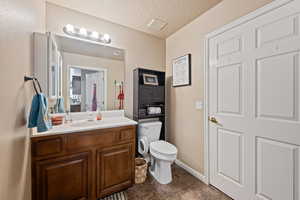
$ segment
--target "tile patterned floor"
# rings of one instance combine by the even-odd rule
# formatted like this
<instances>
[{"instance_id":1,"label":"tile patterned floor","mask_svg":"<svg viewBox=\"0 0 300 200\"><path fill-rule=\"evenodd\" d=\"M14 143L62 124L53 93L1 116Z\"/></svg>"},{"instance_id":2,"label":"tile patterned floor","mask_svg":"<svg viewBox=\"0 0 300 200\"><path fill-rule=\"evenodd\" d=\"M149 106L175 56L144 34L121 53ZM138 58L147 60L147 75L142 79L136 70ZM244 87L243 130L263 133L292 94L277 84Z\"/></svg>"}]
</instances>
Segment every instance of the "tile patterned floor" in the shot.
<instances>
[{"instance_id":1,"label":"tile patterned floor","mask_svg":"<svg viewBox=\"0 0 300 200\"><path fill-rule=\"evenodd\" d=\"M173 180L171 184L165 185L161 185L156 182L152 177L148 177L145 183L134 186L127 191L128 196L128 200L233 200L213 187L208 186L186 172L186 171L175 165L173 165L172 174L173 172Z\"/></svg>"}]
</instances>

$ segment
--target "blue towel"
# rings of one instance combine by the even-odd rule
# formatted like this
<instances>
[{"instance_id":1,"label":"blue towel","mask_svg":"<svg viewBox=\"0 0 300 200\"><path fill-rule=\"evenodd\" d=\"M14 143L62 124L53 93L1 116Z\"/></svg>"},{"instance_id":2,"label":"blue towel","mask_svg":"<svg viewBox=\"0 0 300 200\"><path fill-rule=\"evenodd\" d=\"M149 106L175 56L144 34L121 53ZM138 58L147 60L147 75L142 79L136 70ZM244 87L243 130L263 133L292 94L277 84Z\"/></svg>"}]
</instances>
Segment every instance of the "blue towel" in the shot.
<instances>
[{"instance_id":1,"label":"blue towel","mask_svg":"<svg viewBox=\"0 0 300 200\"><path fill-rule=\"evenodd\" d=\"M55 112L58 113L65 113L64 104L64 98L62 97L58 97L57 100L55 107Z\"/></svg>"},{"instance_id":2,"label":"blue towel","mask_svg":"<svg viewBox=\"0 0 300 200\"><path fill-rule=\"evenodd\" d=\"M47 99L44 94L40 94L42 93L35 95L32 100L31 110L30 112L29 119L28 128L32 128L37 127L37 132L43 132L47 131L51 128L52 128L51 124L48 118L48 103Z\"/></svg>"}]
</instances>

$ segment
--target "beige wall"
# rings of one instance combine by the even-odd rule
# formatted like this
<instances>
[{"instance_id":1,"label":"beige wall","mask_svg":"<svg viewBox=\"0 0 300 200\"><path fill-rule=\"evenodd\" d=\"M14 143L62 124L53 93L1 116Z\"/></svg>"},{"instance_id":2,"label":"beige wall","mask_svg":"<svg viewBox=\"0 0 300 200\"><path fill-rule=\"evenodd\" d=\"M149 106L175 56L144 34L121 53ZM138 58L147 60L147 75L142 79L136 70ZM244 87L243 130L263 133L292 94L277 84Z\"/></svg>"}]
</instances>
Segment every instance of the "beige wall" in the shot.
<instances>
[{"instance_id":1,"label":"beige wall","mask_svg":"<svg viewBox=\"0 0 300 200\"><path fill-rule=\"evenodd\" d=\"M223 1L175 33L166 40L166 70L168 82L167 100L168 102L168 118L167 122L168 136L169 140L177 146L179 151L178 158L180 160L199 172L203 173L204 169L203 138L203 133L204 115L203 110L195 110L195 100L204 100L204 38L206 34L237 18L246 14L258 8L271 1L272 0L223 0ZM172 72L171 63L174 58L181 56L188 53L192 53L192 86L175 88L170 87Z\"/></svg>"},{"instance_id":2,"label":"beige wall","mask_svg":"<svg viewBox=\"0 0 300 200\"><path fill-rule=\"evenodd\" d=\"M76 66L107 69L107 109L110 110L114 110L116 109L114 105L115 101L115 94L114 81L116 80L117 82L124 81L124 73L125 69L124 62L120 60L116 60L98 57L87 56L83 55L63 52L62 54L63 60L63 95L67 104L68 100L67 99L68 94L68 90L69 88L67 82L68 70L68 66L72 65Z\"/></svg>"},{"instance_id":3,"label":"beige wall","mask_svg":"<svg viewBox=\"0 0 300 200\"><path fill-rule=\"evenodd\" d=\"M167 47L165 52L165 41L137 31L86 15L52 5L47 5L47 30L62 34L62 27L69 23L90 29L108 33L112 36L113 41L112 45L126 50L126 81L127 86L126 95L126 104L128 112L132 113L132 71L135 67L140 66L163 70L166 62L167 66L167 75L170 81L171 71L171 59L192 52L193 78L192 86L174 89L169 86L168 95L169 116L168 123L169 139L179 148L179 159L198 171L203 173L203 112L195 110L194 105L197 99L203 100L203 44L205 34L271 1L272 0L225 0L168 38L166 42ZM29 144L29 131L25 126L26 122L25 117L26 106L30 102L32 95L32 89L29 83L25 85L23 81L24 74L32 74L32 31L45 32L45 9L44 0L0 0L0 7L0 86L1 94L0 117L0 199L11 200L30 200L30 191Z\"/></svg>"},{"instance_id":4,"label":"beige wall","mask_svg":"<svg viewBox=\"0 0 300 200\"><path fill-rule=\"evenodd\" d=\"M63 27L67 24L72 24L80 27L84 27L88 29L97 31L101 33L107 33L111 35L112 41L111 45L118 48L125 49L125 60L126 64L125 79L125 103L126 113L130 116L132 115L133 103L133 69L139 67L143 67L165 71L165 40L160 39L138 31L128 28L94 17L51 4L47 3L46 8L46 30L63 35Z\"/></svg>"},{"instance_id":5,"label":"beige wall","mask_svg":"<svg viewBox=\"0 0 300 200\"><path fill-rule=\"evenodd\" d=\"M45 2L42 0L0 0L0 80L0 97L1 101L0 106L0 194L0 200L31 200L30 191L31 186L30 179L29 150L29 130L25 127L26 122L25 117L26 105L31 101L32 95L32 85L29 83L24 84L23 78L25 74L30 75L32 71L32 32L35 31L43 32L45 28Z\"/></svg>"}]
</instances>

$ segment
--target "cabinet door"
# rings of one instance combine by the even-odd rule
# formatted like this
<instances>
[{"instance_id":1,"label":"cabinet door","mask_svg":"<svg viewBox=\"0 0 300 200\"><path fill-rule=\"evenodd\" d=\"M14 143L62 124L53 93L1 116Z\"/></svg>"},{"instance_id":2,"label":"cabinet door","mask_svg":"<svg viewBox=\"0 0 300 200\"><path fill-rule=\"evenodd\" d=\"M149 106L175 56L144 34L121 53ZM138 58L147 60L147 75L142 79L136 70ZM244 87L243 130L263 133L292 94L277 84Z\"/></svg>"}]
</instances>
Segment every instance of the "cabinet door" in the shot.
<instances>
[{"instance_id":1,"label":"cabinet door","mask_svg":"<svg viewBox=\"0 0 300 200\"><path fill-rule=\"evenodd\" d=\"M35 182L36 200L85 200L90 199L90 188L91 184L90 179L90 153L87 152L74 155L58 158L39 161L35 162Z\"/></svg>"},{"instance_id":2,"label":"cabinet door","mask_svg":"<svg viewBox=\"0 0 300 200\"><path fill-rule=\"evenodd\" d=\"M165 100L165 87L163 86L157 86L141 85L140 88L140 104L145 105L152 105L156 103L163 103Z\"/></svg>"},{"instance_id":3,"label":"cabinet door","mask_svg":"<svg viewBox=\"0 0 300 200\"><path fill-rule=\"evenodd\" d=\"M98 153L97 174L97 190L98 198L109 194L126 188L132 185L134 165L134 161L133 144L127 144L123 145L105 149Z\"/></svg>"}]
</instances>

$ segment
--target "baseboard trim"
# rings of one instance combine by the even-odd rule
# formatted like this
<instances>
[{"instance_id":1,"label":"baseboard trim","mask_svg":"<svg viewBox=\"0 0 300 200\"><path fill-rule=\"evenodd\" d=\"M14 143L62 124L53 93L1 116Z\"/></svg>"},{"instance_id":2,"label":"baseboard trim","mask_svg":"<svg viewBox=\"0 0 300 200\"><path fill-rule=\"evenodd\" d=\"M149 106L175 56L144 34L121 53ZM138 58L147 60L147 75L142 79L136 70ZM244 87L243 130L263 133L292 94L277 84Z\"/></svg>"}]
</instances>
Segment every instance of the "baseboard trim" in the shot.
<instances>
[{"instance_id":1,"label":"baseboard trim","mask_svg":"<svg viewBox=\"0 0 300 200\"><path fill-rule=\"evenodd\" d=\"M176 166L177 165L188 172L189 173L198 179L206 184L208 184L208 178L204 175L203 174L198 172L192 168L188 166L188 165L177 159L175 161Z\"/></svg>"}]
</instances>

